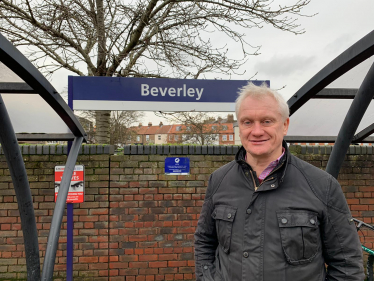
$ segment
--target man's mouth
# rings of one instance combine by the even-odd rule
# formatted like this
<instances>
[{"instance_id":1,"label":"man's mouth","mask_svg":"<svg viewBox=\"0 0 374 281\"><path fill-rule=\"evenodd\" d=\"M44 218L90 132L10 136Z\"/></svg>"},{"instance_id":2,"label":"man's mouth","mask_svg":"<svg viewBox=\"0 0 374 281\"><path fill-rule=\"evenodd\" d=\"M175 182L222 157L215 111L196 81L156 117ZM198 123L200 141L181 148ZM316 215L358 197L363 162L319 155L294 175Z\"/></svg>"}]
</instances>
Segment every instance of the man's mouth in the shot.
<instances>
[{"instance_id":1,"label":"man's mouth","mask_svg":"<svg viewBox=\"0 0 374 281\"><path fill-rule=\"evenodd\" d=\"M260 144L266 142L268 139L264 140L251 140L250 142L254 143L255 144Z\"/></svg>"}]
</instances>

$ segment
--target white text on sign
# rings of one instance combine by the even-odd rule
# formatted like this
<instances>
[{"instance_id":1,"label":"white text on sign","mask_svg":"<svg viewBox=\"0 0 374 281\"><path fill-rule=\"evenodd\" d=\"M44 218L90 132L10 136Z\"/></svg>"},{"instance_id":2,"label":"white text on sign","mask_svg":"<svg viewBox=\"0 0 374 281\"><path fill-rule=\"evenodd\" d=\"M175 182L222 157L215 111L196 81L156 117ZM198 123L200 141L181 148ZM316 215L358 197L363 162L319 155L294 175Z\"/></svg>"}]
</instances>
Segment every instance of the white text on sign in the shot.
<instances>
[{"instance_id":1,"label":"white text on sign","mask_svg":"<svg viewBox=\"0 0 374 281\"><path fill-rule=\"evenodd\" d=\"M187 88L185 83L184 85L183 83L183 87L179 88L169 87L171 88L152 87L150 88L148 84L141 84L141 95L144 96L148 96L149 94L153 96L160 96L158 95L164 96L168 95L173 97L178 96L189 97L193 98L196 94L196 100L200 100L201 97L203 93L204 88Z\"/></svg>"}]
</instances>

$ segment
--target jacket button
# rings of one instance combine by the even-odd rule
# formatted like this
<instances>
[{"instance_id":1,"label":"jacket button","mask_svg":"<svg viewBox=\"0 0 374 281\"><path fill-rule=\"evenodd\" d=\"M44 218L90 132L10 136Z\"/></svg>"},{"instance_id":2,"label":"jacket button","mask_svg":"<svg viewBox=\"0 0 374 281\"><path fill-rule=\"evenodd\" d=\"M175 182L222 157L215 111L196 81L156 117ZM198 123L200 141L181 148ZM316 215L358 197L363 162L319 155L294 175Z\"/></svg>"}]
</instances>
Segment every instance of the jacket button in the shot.
<instances>
[{"instance_id":1,"label":"jacket button","mask_svg":"<svg viewBox=\"0 0 374 281\"><path fill-rule=\"evenodd\" d=\"M271 187L274 188L275 186L275 184L271 184Z\"/></svg>"},{"instance_id":2,"label":"jacket button","mask_svg":"<svg viewBox=\"0 0 374 281\"><path fill-rule=\"evenodd\" d=\"M229 217L229 220L232 216L230 212L227 216L228 219Z\"/></svg>"},{"instance_id":3,"label":"jacket button","mask_svg":"<svg viewBox=\"0 0 374 281\"><path fill-rule=\"evenodd\" d=\"M314 219L310 219L310 222L313 226L315 224L315 220Z\"/></svg>"},{"instance_id":4,"label":"jacket button","mask_svg":"<svg viewBox=\"0 0 374 281\"><path fill-rule=\"evenodd\" d=\"M247 214L251 214L252 213L251 209L247 209L246 212Z\"/></svg>"},{"instance_id":5,"label":"jacket button","mask_svg":"<svg viewBox=\"0 0 374 281\"><path fill-rule=\"evenodd\" d=\"M244 252L243 255L243 257L247 258L249 256L248 252Z\"/></svg>"},{"instance_id":6,"label":"jacket button","mask_svg":"<svg viewBox=\"0 0 374 281\"><path fill-rule=\"evenodd\" d=\"M281 220L282 224L285 224L289 221L285 218L281 218L283 219Z\"/></svg>"},{"instance_id":7,"label":"jacket button","mask_svg":"<svg viewBox=\"0 0 374 281\"><path fill-rule=\"evenodd\" d=\"M209 267L205 265L203 268L205 269L203 270L207 270L208 268Z\"/></svg>"}]
</instances>

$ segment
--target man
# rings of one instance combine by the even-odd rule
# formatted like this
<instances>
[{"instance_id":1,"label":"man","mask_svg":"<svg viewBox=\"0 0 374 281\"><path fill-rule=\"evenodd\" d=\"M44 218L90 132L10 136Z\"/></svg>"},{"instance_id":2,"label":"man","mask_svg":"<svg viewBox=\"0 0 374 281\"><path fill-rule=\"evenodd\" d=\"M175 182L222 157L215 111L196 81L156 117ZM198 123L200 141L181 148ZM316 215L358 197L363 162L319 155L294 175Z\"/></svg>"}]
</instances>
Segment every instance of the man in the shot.
<instances>
[{"instance_id":1,"label":"man","mask_svg":"<svg viewBox=\"0 0 374 281\"><path fill-rule=\"evenodd\" d=\"M357 233L348 207L339 183L330 175L290 154L283 139L287 132L289 124L289 112L288 105L278 93L266 87L258 87L250 84L242 88L236 101L236 112L242 146L236 156L235 160L217 170L211 175L195 236L195 249L196 279L200 281L218 280L223 281L285 281L364 280L362 253Z\"/></svg>"}]
</instances>

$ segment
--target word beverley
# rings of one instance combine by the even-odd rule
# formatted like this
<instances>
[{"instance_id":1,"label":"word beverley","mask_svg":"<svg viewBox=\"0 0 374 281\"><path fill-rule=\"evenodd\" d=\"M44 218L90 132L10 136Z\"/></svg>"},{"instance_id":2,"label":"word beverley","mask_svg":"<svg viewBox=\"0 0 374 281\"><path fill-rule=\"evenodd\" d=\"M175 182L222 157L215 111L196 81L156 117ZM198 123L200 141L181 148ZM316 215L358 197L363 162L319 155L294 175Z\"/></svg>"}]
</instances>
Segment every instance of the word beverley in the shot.
<instances>
[{"instance_id":1,"label":"word beverley","mask_svg":"<svg viewBox=\"0 0 374 281\"><path fill-rule=\"evenodd\" d=\"M150 88L148 84L141 84L141 95L143 96L147 96L150 94L153 96L157 96L159 95L164 96L168 95L173 97L178 96L191 97L191 98L196 96L196 100L200 100L201 97L203 93L204 88L187 88L185 83L182 88L177 88L169 87L171 88L152 87Z\"/></svg>"}]
</instances>

